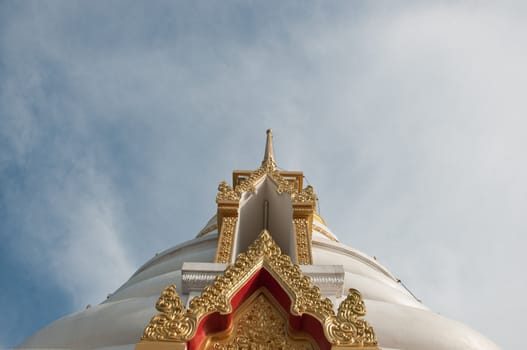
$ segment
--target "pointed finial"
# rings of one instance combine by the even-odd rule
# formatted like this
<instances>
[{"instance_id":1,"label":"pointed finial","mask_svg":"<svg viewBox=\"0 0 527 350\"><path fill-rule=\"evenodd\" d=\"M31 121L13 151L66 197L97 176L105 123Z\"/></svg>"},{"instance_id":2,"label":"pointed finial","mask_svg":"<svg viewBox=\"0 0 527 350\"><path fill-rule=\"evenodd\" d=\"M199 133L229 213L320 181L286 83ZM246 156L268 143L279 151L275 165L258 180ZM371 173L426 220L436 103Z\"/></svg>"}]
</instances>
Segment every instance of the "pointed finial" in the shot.
<instances>
[{"instance_id":1,"label":"pointed finial","mask_svg":"<svg viewBox=\"0 0 527 350\"><path fill-rule=\"evenodd\" d=\"M276 164L274 158L273 150L272 135L272 131L273 130L269 129L266 132L267 136L266 143L264 158L261 165L265 165L270 166L274 169L276 168Z\"/></svg>"}]
</instances>

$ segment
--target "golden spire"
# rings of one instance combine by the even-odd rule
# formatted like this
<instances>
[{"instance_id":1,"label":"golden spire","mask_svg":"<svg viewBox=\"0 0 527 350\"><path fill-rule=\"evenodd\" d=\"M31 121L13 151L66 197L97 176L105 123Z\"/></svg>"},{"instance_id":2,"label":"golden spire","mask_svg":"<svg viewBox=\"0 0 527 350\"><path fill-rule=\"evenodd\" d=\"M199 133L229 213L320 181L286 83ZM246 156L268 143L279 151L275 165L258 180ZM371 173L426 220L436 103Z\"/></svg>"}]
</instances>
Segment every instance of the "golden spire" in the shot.
<instances>
[{"instance_id":1,"label":"golden spire","mask_svg":"<svg viewBox=\"0 0 527 350\"><path fill-rule=\"evenodd\" d=\"M272 131L273 130L269 129L266 132L267 136L266 143L264 158L262 162L262 166L270 167L274 170L276 167L276 163L274 159L273 149L272 136Z\"/></svg>"}]
</instances>

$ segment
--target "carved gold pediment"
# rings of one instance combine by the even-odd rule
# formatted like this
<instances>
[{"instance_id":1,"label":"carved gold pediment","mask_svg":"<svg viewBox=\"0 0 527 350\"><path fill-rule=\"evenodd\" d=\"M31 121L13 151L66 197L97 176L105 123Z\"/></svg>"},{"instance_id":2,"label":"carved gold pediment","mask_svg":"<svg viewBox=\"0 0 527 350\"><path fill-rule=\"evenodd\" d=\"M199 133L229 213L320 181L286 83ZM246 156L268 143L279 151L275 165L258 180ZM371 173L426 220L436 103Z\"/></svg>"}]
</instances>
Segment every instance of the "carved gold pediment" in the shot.
<instances>
[{"instance_id":1,"label":"carved gold pediment","mask_svg":"<svg viewBox=\"0 0 527 350\"><path fill-rule=\"evenodd\" d=\"M265 288L260 288L237 310L234 318L233 327L219 334L212 335L204 346L203 350L224 350L247 349L252 348L262 350L289 349L287 350L315 350L319 348L316 343L306 332L293 334L290 331L288 321L288 315L282 311L280 306Z\"/></svg>"},{"instance_id":2,"label":"carved gold pediment","mask_svg":"<svg viewBox=\"0 0 527 350\"><path fill-rule=\"evenodd\" d=\"M206 287L201 294L190 301L188 308L184 308L174 286L167 287L162 293L156 305L159 314L154 316L146 328L137 349L140 350L150 348L149 341L173 342L183 346L195 336L201 322L208 316L214 313L225 315L232 313L232 299L245 284L261 269L265 269L280 286L290 299L290 313L295 316L309 315L320 323L325 337L333 348L350 347L379 349L373 328L362 317L367 313L359 291L351 289L346 299L340 304L337 314L335 314L333 304L328 298L323 298L319 289L311 283L310 279L302 274L299 265L293 264L290 257L283 254L268 232L264 230L246 252L239 255L234 264L228 266L223 275L217 276L212 285Z\"/></svg>"}]
</instances>

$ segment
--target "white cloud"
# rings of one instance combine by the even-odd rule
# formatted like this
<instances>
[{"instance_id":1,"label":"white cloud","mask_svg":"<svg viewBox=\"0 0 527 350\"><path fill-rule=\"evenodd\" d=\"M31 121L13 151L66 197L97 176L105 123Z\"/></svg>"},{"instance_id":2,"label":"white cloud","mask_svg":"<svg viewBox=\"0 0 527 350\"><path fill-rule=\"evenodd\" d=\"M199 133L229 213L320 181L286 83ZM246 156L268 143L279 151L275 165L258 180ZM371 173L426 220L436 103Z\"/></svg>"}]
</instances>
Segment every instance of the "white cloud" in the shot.
<instances>
[{"instance_id":1,"label":"white cloud","mask_svg":"<svg viewBox=\"0 0 527 350\"><path fill-rule=\"evenodd\" d=\"M18 238L17 243L25 263L31 264L33 269L40 271L36 274L46 276L46 282L58 285L70 295L76 309L103 301L106 295L117 288L123 281L123 276L130 275L133 271L134 264L126 252L126 233L121 222L123 218L119 195L114 192L104 175L92 168L84 162L78 162L77 169L69 169L74 174L67 177L51 179L35 184L42 187L32 194L29 205L25 206L25 213L21 214L24 222L24 236Z\"/></svg>"}]
</instances>

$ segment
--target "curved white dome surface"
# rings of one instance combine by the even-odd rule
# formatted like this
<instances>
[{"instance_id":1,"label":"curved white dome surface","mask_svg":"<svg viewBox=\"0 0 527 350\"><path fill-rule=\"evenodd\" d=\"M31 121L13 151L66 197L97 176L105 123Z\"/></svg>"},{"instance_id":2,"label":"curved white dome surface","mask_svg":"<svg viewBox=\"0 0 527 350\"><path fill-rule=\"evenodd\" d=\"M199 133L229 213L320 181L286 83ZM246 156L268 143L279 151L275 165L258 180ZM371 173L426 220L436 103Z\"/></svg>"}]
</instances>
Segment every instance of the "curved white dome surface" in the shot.
<instances>
[{"instance_id":1,"label":"curved white dome surface","mask_svg":"<svg viewBox=\"0 0 527 350\"><path fill-rule=\"evenodd\" d=\"M387 350L500 350L494 343L459 322L447 319L431 311L406 290L392 274L375 260L357 250L341 244L315 210L316 197L310 185L302 190L303 173L299 172L284 172L288 179L277 173L272 151L272 134L268 129L265 157L261 168L255 172L239 171L233 173L233 183L243 184L250 179L249 190L238 188L238 194L225 183L220 184L224 197L218 201L218 217L221 217L220 202L232 211L232 203L238 201L236 208L238 214L235 232L231 231L233 256L245 250L262 230L261 223L281 248L282 252L298 259L295 243L299 237L312 237L312 255L306 265L300 265L303 273L311 277L313 284L317 285L325 296L331 299L336 309L344 299L348 288L354 288L360 291L367 308L366 318L373 327L381 348ZM218 220L214 215L194 239L162 252L146 263L122 286L101 304L56 321L21 344L21 348L84 349L133 350L151 317L157 314L155 303L164 288L175 283L182 300L185 304L218 274L225 270L226 264L215 264L218 241ZM299 205L311 204L312 230L311 235L297 236L293 228L293 203L291 194L283 196L279 188L283 183L300 187L296 195L304 196ZM233 262L225 259L217 261Z\"/></svg>"},{"instance_id":2,"label":"curved white dome surface","mask_svg":"<svg viewBox=\"0 0 527 350\"><path fill-rule=\"evenodd\" d=\"M181 289L183 263L193 262L214 263L217 244L217 234L213 229L200 237L170 249L156 256L142 267L120 288L101 304L61 319L51 324L21 344L19 348L92 349L132 350L140 338L145 327L156 312L154 305L161 292L167 285L174 284L178 285L178 292L185 303L190 296ZM383 267L375 260L354 249L347 247L325 234L313 234L313 266L343 265L343 289L356 288L362 293L367 309L366 318L374 328L381 349L421 350L499 350L497 346L488 339L460 323L441 316L431 311L418 301ZM325 294L338 306L343 299L334 294ZM323 222L318 222L326 232L330 232Z\"/></svg>"}]
</instances>

